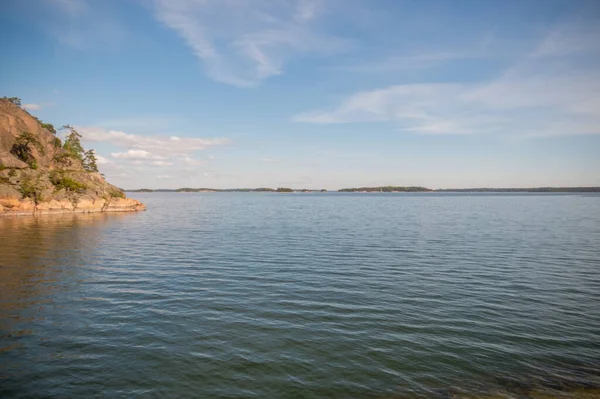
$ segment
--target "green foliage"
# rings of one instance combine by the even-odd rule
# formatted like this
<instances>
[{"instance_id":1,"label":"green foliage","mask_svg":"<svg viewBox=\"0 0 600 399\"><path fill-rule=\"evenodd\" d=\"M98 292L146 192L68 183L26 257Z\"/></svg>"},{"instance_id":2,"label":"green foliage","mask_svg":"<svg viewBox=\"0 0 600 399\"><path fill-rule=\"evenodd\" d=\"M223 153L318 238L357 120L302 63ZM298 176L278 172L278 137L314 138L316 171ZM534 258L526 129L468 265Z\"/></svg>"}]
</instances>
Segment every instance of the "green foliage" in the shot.
<instances>
[{"instance_id":1,"label":"green foliage","mask_svg":"<svg viewBox=\"0 0 600 399\"><path fill-rule=\"evenodd\" d=\"M82 160L85 153L85 151L81 143L82 136L70 125L65 125L60 129L68 129L70 134L67 134L63 147L71 156L79 160Z\"/></svg>"},{"instance_id":2,"label":"green foliage","mask_svg":"<svg viewBox=\"0 0 600 399\"><path fill-rule=\"evenodd\" d=\"M83 166L86 171L91 172L98 172L97 161L94 150L92 149L86 152L85 151L85 155L83 159Z\"/></svg>"},{"instance_id":3,"label":"green foliage","mask_svg":"<svg viewBox=\"0 0 600 399\"><path fill-rule=\"evenodd\" d=\"M69 192L73 192L80 193L87 189L86 185L82 183L77 181L61 172L54 171L50 175L50 180L53 185L57 191L64 190Z\"/></svg>"},{"instance_id":4,"label":"green foliage","mask_svg":"<svg viewBox=\"0 0 600 399\"><path fill-rule=\"evenodd\" d=\"M17 173L15 169L12 169L8 172L8 176L10 177L14 177L18 174Z\"/></svg>"},{"instance_id":5,"label":"green foliage","mask_svg":"<svg viewBox=\"0 0 600 399\"><path fill-rule=\"evenodd\" d=\"M54 162L63 167L67 167L71 166L73 162L73 158L71 154L66 152L62 152L57 154L56 154L53 159Z\"/></svg>"},{"instance_id":6,"label":"green foliage","mask_svg":"<svg viewBox=\"0 0 600 399\"><path fill-rule=\"evenodd\" d=\"M43 189L39 181L39 180L34 181L30 178L25 178L21 183L19 190L23 198L23 199L28 198L34 199L33 200L36 205L43 201L43 197L42 193Z\"/></svg>"},{"instance_id":7,"label":"green foliage","mask_svg":"<svg viewBox=\"0 0 600 399\"><path fill-rule=\"evenodd\" d=\"M5 168L6 170L6 167L1 161L0 164L0 171L4 170Z\"/></svg>"},{"instance_id":8,"label":"green foliage","mask_svg":"<svg viewBox=\"0 0 600 399\"><path fill-rule=\"evenodd\" d=\"M55 148L61 148L62 146L62 142L60 138L56 137L55 137L52 142L52 143Z\"/></svg>"},{"instance_id":9,"label":"green foliage","mask_svg":"<svg viewBox=\"0 0 600 399\"><path fill-rule=\"evenodd\" d=\"M290 188L283 188L281 187L276 189L277 192L292 192L294 191Z\"/></svg>"},{"instance_id":10,"label":"green foliage","mask_svg":"<svg viewBox=\"0 0 600 399\"><path fill-rule=\"evenodd\" d=\"M21 99L17 97L6 97L6 96L2 98L5 99L16 105L20 107L21 105Z\"/></svg>"},{"instance_id":11,"label":"green foliage","mask_svg":"<svg viewBox=\"0 0 600 399\"><path fill-rule=\"evenodd\" d=\"M34 169L37 169L37 163L33 155L32 150L33 146L37 147L43 154L43 147L37 138L32 134L28 132L22 132L20 136L17 138L10 151L11 153Z\"/></svg>"},{"instance_id":12,"label":"green foliage","mask_svg":"<svg viewBox=\"0 0 600 399\"><path fill-rule=\"evenodd\" d=\"M46 129L51 132L51 133L56 134L57 132L55 128L52 124L48 123L44 123L40 121L40 123L41 127Z\"/></svg>"},{"instance_id":13,"label":"green foliage","mask_svg":"<svg viewBox=\"0 0 600 399\"><path fill-rule=\"evenodd\" d=\"M110 189L109 191L109 195L112 197L121 198L125 199L126 197L125 193L121 190L117 189Z\"/></svg>"}]
</instances>

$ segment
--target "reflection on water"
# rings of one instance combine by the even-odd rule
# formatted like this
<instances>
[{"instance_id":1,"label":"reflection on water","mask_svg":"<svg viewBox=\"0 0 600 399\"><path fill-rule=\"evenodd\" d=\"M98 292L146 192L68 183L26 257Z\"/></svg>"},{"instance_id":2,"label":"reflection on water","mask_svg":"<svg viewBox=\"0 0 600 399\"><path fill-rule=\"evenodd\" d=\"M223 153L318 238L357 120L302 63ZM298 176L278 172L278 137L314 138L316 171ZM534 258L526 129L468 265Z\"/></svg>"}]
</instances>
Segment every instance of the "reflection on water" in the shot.
<instances>
[{"instance_id":1,"label":"reflection on water","mask_svg":"<svg viewBox=\"0 0 600 399\"><path fill-rule=\"evenodd\" d=\"M149 205L149 212L134 213L59 215L0 219L0 397L118 397L395 398L600 398L600 196L554 195L383 195L154 194L139 198Z\"/></svg>"},{"instance_id":2,"label":"reflection on water","mask_svg":"<svg viewBox=\"0 0 600 399\"><path fill-rule=\"evenodd\" d=\"M5 373L20 370L25 366L19 355L25 351L26 336L34 335L41 341L45 340L43 326L50 309L63 306L56 301L57 295L75 290L78 283L78 267L86 263L86 258L98 244L98 240L103 228L103 224L127 218L127 213L93 213L89 214L42 215L35 217L14 217L0 218L0 352L6 368L0 367L0 378L6 377Z\"/></svg>"}]
</instances>

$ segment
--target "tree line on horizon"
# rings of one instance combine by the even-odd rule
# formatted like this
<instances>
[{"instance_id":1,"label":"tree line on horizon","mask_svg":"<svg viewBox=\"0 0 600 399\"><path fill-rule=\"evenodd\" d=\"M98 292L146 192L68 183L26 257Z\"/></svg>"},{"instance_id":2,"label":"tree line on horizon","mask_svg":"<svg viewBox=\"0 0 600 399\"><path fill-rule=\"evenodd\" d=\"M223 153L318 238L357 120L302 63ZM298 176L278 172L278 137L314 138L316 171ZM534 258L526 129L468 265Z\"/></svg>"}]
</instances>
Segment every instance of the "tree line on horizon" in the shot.
<instances>
[{"instance_id":1,"label":"tree line on horizon","mask_svg":"<svg viewBox=\"0 0 600 399\"><path fill-rule=\"evenodd\" d=\"M481 188L459 189L430 189L422 187L411 186L407 187L399 186L384 186L380 187L345 188L336 191L339 192L381 192L385 193L396 192L571 192L588 193L600 192L600 187L549 187L527 188ZM325 189L302 189L280 188L276 189L270 188L243 188L223 189L201 188L158 189L152 189L142 188L144 189L124 190L131 192L276 192L329 192Z\"/></svg>"}]
</instances>

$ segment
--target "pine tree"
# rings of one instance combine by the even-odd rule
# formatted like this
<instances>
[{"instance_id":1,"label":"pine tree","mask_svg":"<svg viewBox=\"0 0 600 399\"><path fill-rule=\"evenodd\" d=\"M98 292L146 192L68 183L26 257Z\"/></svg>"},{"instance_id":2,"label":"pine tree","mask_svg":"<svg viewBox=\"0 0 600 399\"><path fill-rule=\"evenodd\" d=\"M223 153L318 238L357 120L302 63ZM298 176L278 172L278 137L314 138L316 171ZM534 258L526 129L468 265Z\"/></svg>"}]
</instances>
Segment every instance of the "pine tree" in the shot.
<instances>
[{"instance_id":1,"label":"pine tree","mask_svg":"<svg viewBox=\"0 0 600 399\"><path fill-rule=\"evenodd\" d=\"M85 152L85 155L83 159L83 166L86 171L91 172L98 172L97 162L97 158L93 149L88 150L90 151Z\"/></svg>"},{"instance_id":2,"label":"pine tree","mask_svg":"<svg viewBox=\"0 0 600 399\"><path fill-rule=\"evenodd\" d=\"M73 127L69 125L65 125L60 129L67 129L71 132L66 136L63 147L70 155L77 159L82 160L85 153L85 151L81 143L81 139L82 137Z\"/></svg>"}]
</instances>

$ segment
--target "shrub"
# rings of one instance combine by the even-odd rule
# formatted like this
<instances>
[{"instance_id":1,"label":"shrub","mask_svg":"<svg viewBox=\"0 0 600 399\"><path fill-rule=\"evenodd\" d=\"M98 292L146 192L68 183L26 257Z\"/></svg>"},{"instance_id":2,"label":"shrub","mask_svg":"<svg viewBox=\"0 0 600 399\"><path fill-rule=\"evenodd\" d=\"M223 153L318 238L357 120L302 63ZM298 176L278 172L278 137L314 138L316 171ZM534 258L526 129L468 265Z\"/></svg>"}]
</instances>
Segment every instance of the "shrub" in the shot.
<instances>
[{"instance_id":1,"label":"shrub","mask_svg":"<svg viewBox=\"0 0 600 399\"><path fill-rule=\"evenodd\" d=\"M29 198L33 199L33 200L36 205L43 201L42 191L43 191L39 181L33 181L29 178L22 180L19 190L23 198Z\"/></svg>"},{"instance_id":2,"label":"shrub","mask_svg":"<svg viewBox=\"0 0 600 399\"><path fill-rule=\"evenodd\" d=\"M60 138L56 137L55 137L52 142L52 143L55 148L61 148L62 146L62 142Z\"/></svg>"},{"instance_id":3,"label":"shrub","mask_svg":"<svg viewBox=\"0 0 600 399\"><path fill-rule=\"evenodd\" d=\"M33 158L32 147L35 146L42 154L44 151L43 147L37 138L32 134L28 132L22 132L17 138L10 151L14 155L19 159L27 164L34 169L37 169L37 163L34 157Z\"/></svg>"},{"instance_id":4,"label":"shrub","mask_svg":"<svg viewBox=\"0 0 600 399\"><path fill-rule=\"evenodd\" d=\"M17 97L10 97L10 98L5 96L5 97L2 98L5 99L16 105L20 107L21 105L21 99Z\"/></svg>"},{"instance_id":5,"label":"shrub","mask_svg":"<svg viewBox=\"0 0 600 399\"><path fill-rule=\"evenodd\" d=\"M65 189L63 190L70 192L75 192L79 193L84 191L87 187L86 185L73 179L72 177L66 176L62 173L58 172L52 172L50 175L50 180L53 185L57 191Z\"/></svg>"},{"instance_id":6,"label":"shrub","mask_svg":"<svg viewBox=\"0 0 600 399\"><path fill-rule=\"evenodd\" d=\"M50 131L51 133L56 134L56 130L54 126L52 124L48 123L44 123L40 121L41 127L46 129Z\"/></svg>"},{"instance_id":7,"label":"shrub","mask_svg":"<svg viewBox=\"0 0 600 399\"><path fill-rule=\"evenodd\" d=\"M113 189L109 190L109 195L112 197L121 198L125 199L126 197L125 193L122 191L118 189Z\"/></svg>"},{"instance_id":8,"label":"shrub","mask_svg":"<svg viewBox=\"0 0 600 399\"><path fill-rule=\"evenodd\" d=\"M17 174L15 169L11 169L8 173L8 176L11 177L15 177Z\"/></svg>"},{"instance_id":9,"label":"shrub","mask_svg":"<svg viewBox=\"0 0 600 399\"><path fill-rule=\"evenodd\" d=\"M54 156L53 161L60 165L61 166L65 167L72 166L74 157L69 153L67 152L62 152Z\"/></svg>"}]
</instances>

